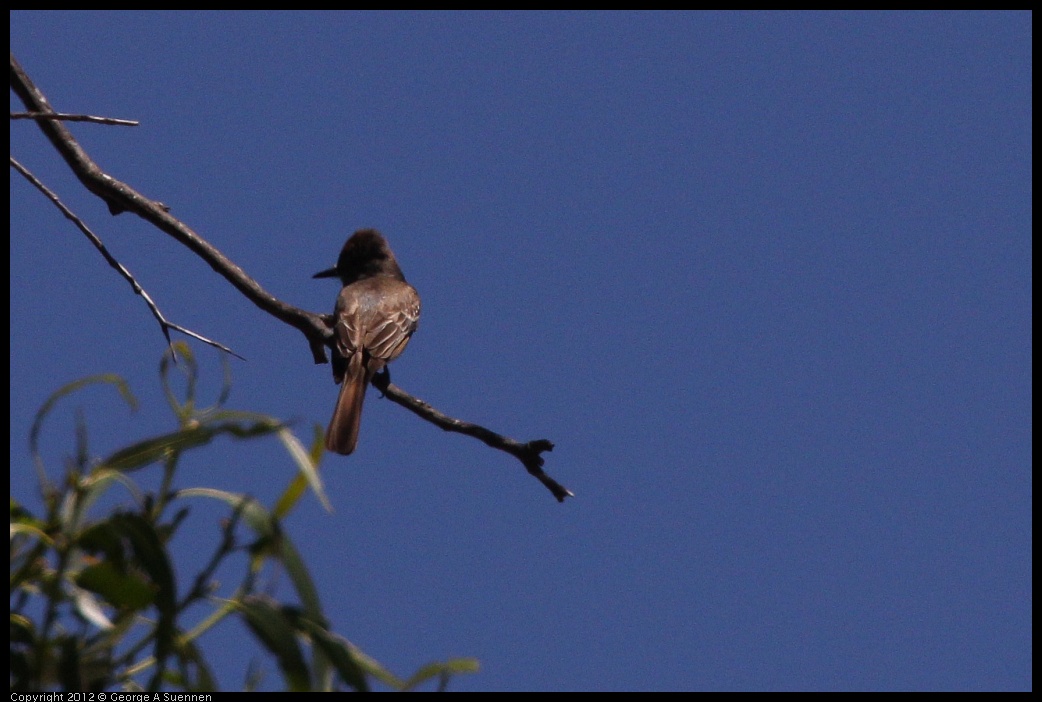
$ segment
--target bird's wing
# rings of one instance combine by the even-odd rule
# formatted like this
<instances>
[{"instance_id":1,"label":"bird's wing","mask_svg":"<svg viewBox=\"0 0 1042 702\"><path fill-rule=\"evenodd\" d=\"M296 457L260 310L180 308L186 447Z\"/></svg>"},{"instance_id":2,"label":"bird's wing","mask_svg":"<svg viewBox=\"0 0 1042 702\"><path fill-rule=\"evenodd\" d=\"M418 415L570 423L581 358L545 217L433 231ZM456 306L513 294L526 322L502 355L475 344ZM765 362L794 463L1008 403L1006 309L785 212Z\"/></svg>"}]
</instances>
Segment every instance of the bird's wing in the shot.
<instances>
[{"instance_id":1,"label":"bird's wing","mask_svg":"<svg viewBox=\"0 0 1042 702\"><path fill-rule=\"evenodd\" d=\"M394 359L402 353L410 337L417 327L420 310L420 300L415 290L405 282L396 281L392 288L385 279L378 290L369 290L368 279L345 287L338 299L335 330L340 354L348 358L358 351L363 350L371 357L385 363Z\"/></svg>"},{"instance_id":2,"label":"bird's wing","mask_svg":"<svg viewBox=\"0 0 1042 702\"><path fill-rule=\"evenodd\" d=\"M394 295L383 297L378 312L372 316L365 334L364 347L372 357L388 362L396 358L401 354L418 325L420 306L419 298L414 289L402 282L402 286Z\"/></svg>"}]
</instances>

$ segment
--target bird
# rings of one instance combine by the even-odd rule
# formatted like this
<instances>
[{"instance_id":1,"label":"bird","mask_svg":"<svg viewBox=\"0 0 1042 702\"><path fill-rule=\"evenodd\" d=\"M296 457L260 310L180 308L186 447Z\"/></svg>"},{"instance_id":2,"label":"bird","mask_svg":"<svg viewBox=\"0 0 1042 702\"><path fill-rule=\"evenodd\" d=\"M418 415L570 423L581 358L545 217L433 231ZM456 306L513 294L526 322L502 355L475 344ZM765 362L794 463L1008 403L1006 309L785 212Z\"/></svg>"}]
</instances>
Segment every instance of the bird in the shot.
<instances>
[{"instance_id":1,"label":"bird","mask_svg":"<svg viewBox=\"0 0 1042 702\"><path fill-rule=\"evenodd\" d=\"M386 239L376 229L360 229L349 237L341 250L336 266L315 274L313 278L339 278L343 286L336 300L333 318L334 345L333 352L333 375L340 388L336 405L326 433L325 444L327 450L343 455L351 455L357 444L362 410L366 389L373 376L402 353L418 325L421 303L417 292L406 280Z\"/></svg>"}]
</instances>

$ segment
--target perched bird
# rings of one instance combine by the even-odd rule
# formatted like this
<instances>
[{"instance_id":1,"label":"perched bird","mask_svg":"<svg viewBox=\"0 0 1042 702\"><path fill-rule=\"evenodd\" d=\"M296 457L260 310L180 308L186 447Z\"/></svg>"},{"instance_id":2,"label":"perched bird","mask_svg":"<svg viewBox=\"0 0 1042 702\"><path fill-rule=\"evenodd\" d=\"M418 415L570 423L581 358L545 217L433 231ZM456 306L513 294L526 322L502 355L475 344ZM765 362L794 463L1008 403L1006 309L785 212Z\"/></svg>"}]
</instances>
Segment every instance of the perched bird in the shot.
<instances>
[{"instance_id":1,"label":"perched bird","mask_svg":"<svg viewBox=\"0 0 1042 702\"><path fill-rule=\"evenodd\" d=\"M356 446L366 388L373 376L401 354L417 327L420 311L420 299L414 288L407 283L394 255L383 236L374 229L363 229L354 233L345 243L335 267L315 274L314 278L339 277L343 286L337 298L334 313L335 350L333 360L334 380L341 385L335 409L326 433L326 449L344 455L352 453Z\"/></svg>"}]
</instances>

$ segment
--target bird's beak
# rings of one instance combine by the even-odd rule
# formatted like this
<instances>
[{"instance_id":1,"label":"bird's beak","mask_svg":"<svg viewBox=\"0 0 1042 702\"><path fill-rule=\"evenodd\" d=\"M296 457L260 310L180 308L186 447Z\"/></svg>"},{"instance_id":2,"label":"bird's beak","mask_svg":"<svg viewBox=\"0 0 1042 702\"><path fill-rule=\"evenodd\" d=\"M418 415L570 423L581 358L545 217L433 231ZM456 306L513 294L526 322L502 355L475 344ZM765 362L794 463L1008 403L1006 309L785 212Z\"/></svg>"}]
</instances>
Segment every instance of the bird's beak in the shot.
<instances>
[{"instance_id":1,"label":"bird's beak","mask_svg":"<svg viewBox=\"0 0 1042 702\"><path fill-rule=\"evenodd\" d=\"M338 273L336 267L328 269L312 275L314 279L323 278L338 277Z\"/></svg>"}]
</instances>

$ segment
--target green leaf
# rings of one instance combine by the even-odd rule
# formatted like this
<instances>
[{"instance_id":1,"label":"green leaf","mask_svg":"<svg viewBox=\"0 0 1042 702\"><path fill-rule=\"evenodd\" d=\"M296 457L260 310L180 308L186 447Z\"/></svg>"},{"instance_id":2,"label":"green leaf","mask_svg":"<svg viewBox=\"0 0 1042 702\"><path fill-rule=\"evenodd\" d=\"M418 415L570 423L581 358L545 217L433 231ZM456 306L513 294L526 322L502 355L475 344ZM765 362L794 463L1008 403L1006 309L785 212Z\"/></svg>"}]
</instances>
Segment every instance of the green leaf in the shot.
<instances>
[{"instance_id":1,"label":"green leaf","mask_svg":"<svg viewBox=\"0 0 1042 702\"><path fill-rule=\"evenodd\" d=\"M364 670L355 656L353 647L348 641L329 631L327 627L321 625L306 617L299 617L296 622L297 627L309 636L315 647L321 651L332 664L344 682L357 691L366 692L370 690Z\"/></svg>"},{"instance_id":2,"label":"green leaf","mask_svg":"<svg viewBox=\"0 0 1042 702\"><path fill-rule=\"evenodd\" d=\"M246 524L259 536L264 539L273 540L279 536L277 521L265 507L253 498L246 495L210 488L189 488L178 491L178 495L182 497L206 497L224 502L238 510Z\"/></svg>"},{"instance_id":3,"label":"green leaf","mask_svg":"<svg viewBox=\"0 0 1042 702\"><path fill-rule=\"evenodd\" d=\"M35 638L35 627L32 621L27 617L20 614L10 613L10 632L9 636L11 643L19 642L17 643L32 644Z\"/></svg>"},{"instance_id":4,"label":"green leaf","mask_svg":"<svg viewBox=\"0 0 1042 702\"><path fill-rule=\"evenodd\" d=\"M129 472L151 464L167 457L171 452L176 453L207 443L217 434L212 428L200 426L147 439L130 445L116 452L103 461L100 467L118 471Z\"/></svg>"},{"instance_id":5,"label":"green leaf","mask_svg":"<svg viewBox=\"0 0 1042 702\"><path fill-rule=\"evenodd\" d=\"M129 472L166 458L171 453L179 453L208 443L218 436L225 434L241 439L270 434L279 430L282 425L267 417L261 420L245 425L232 422L196 425L174 432L154 437L135 443L116 452L103 461L99 469L104 468L125 472Z\"/></svg>"},{"instance_id":6,"label":"green leaf","mask_svg":"<svg viewBox=\"0 0 1042 702\"><path fill-rule=\"evenodd\" d=\"M218 690L217 682L200 650L191 640L179 639L176 651L180 674L182 678L182 685L187 692L213 692Z\"/></svg>"},{"instance_id":7,"label":"green leaf","mask_svg":"<svg viewBox=\"0 0 1042 702\"><path fill-rule=\"evenodd\" d=\"M326 495L320 478L317 471L317 462L296 437L288 428L281 428L278 433L279 438L296 464L300 472L280 498L274 510L277 517L283 518L287 515L303 493L305 482L310 485L318 500L328 512L332 513L333 509Z\"/></svg>"},{"instance_id":8,"label":"green leaf","mask_svg":"<svg viewBox=\"0 0 1042 702\"><path fill-rule=\"evenodd\" d=\"M47 398L35 415L30 432L30 450L38 471L42 487L49 484L43 468L43 461L38 447L43 421L58 401L70 394L90 385L102 383L113 385L133 411L137 408L137 402L130 390L128 384L120 376L113 374L102 374L81 379L64 385Z\"/></svg>"},{"instance_id":9,"label":"green leaf","mask_svg":"<svg viewBox=\"0 0 1042 702\"><path fill-rule=\"evenodd\" d=\"M94 469L91 474L80 479L80 487L81 493L78 506L79 514L86 514L90 507L115 484L123 485L137 502L141 502L143 498L138 487L131 478L119 472L100 467Z\"/></svg>"},{"instance_id":10,"label":"green leaf","mask_svg":"<svg viewBox=\"0 0 1042 702\"><path fill-rule=\"evenodd\" d=\"M123 536L110 520L105 520L91 525L78 536L76 544L88 554L94 555L99 554L104 554L105 558L121 571L126 569L126 554L124 548Z\"/></svg>"},{"instance_id":11,"label":"green leaf","mask_svg":"<svg viewBox=\"0 0 1042 702\"><path fill-rule=\"evenodd\" d=\"M368 675L373 677L390 687L397 690L402 690L405 686L405 682L390 672L377 661L363 652L356 646L349 642L345 642L352 654L354 659Z\"/></svg>"},{"instance_id":12,"label":"green leaf","mask_svg":"<svg viewBox=\"0 0 1042 702\"><path fill-rule=\"evenodd\" d=\"M53 546L54 542L48 535L41 530L39 523L14 523L12 522L10 526L10 536L12 539L16 536L22 536L31 537L39 540L49 546Z\"/></svg>"},{"instance_id":13,"label":"green leaf","mask_svg":"<svg viewBox=\"0 0 1042 702\"><path fill-rule=\"evenodd\" d=\"M456 674L478 672L480 666L478 660L471 658L458 658L442 663L432 663L424 666L405 682L404 690L413 690L419 685L433 678L439 677L444 680Z\"/></svg>"},{"instance_id":14,"label":"green leaf","mask_svg":"<svg viewBox=\"0 0 1042 702\"><path fill-rule=\"evenodd\" d=\"M153 525L140 516L132 514L116 514L111 519L112 524L124 536L129 539L136 561L148 575L151 580L157 587L155 603L159 615L156 627L156 638L155 655L158 660L163 660L170 650L175 633L176 603L176 586L174 574L165 549Z\"/></svg>"},{"instance_id":15,"label":"green leaf","mask_svg":"<svg viewBox=\"0 0 1042 702\"><path fill-rule=\"evenodd\" d=\"M197 376L197 366L193 351L187 343L181 341L173 343L170 349L163 355L160 365L160 376L167 399L175 415L182 422L187 421L193 411ZM186 396L185 403L181 404L175 396L170 384L169 373L171 364L176 366L186 375ZM178 355L184 360L183 364L179 364L177 359Z\"/></svg>"},{"instance_id":16,"label":"green leaf","mask_svg":"<svg viewBox=\"0 0 1042 702\"><path fill-rule=\"evenodd\" d=\"M289 689L293 691L305 691L311 689L309 673L296 636L296 632L290 620L276 603L264 596L249 596L237 605L245 616L246 623L265 647L274 655L287 682Z\"/></svg>"},{"instance_id":17,"label":"green leaf","mask_svg":"<svg viewBox=\"0 0 1042 702\"><path fill-rule=\"evenodd\" d=\"M315 587L306 565L287 535L283 535L279 542L278 555L286 570L300 598L304 610L308 616L317 621L325 621L317 589Z\"/></svg>"},{"instance_id":18,"label":"green leaf","mask_svg":"<svg viewBox=\"0 0 1042 702\"><path fill-rule=\"evenodd\" d=\"M12 522L18 521L22 522L34 520L32 514L25 508L12 496L10 498L10 518Z\"/></svg>"},{"instance_id":19,"label":"green leaf","mask_svg":"<svg viewBox=\"0 0 1042 702\"><path fill-rule=\"evenodd\" d=\"M79 587L99 595L112 605L120 609L136 611L150 606L156 600L156 588L152 583L132 572L123 571L108 560L85 568L76 576L75 581Z\"/></svg>"},{"instance_id":20,"label":"green leaf","mask_svg":"<svg viewBox=\"0 0 1042 702\"><path fill-rule=\"evenodd\" d=\"M277 519L254 499L244 495L208 488L190 488L178 492L181 497L208 497L220 500L241 511L244 521L265 541L274 546L274 553L284 566L300 598L305 612L316 621L320 621L324 618L319 597L306 565L288 536L279 529Z\"/></svg>"}]
</instances>

